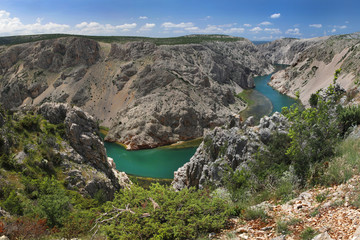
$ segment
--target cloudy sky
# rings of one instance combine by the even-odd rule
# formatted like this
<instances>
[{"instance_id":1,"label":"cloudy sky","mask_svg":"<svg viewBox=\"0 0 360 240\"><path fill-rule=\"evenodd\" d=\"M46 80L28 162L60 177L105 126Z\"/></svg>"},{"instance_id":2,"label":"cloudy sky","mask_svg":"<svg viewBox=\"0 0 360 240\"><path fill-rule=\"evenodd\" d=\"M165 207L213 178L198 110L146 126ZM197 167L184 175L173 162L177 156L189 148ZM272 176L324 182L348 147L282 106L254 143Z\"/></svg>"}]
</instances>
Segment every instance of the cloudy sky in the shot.
<instances>
[{"instance_id":1,"label":"cloudy sky","mask_svg":"<svg viewBox=\"0 0 360 240\"><path fill-rule=\"evenodd\" d=\"M225 34L244 37L254 40L271 40L283 37L308 38L329 35L349 33L360 31L360 0L344 0L340 1L330 0L58 0L0 0L0 36L46 33L66 33L90 35L115 35L165 37L181 36L191 34Z\"/></svg>"}]
</instances>

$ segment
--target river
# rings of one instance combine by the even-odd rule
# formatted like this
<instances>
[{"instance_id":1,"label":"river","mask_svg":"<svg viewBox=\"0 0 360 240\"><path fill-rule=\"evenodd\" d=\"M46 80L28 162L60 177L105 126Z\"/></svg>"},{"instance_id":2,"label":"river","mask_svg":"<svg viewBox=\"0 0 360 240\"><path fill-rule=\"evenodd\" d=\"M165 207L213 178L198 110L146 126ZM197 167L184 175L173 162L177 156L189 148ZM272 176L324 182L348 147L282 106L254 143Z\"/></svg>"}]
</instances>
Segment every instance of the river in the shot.
<instances>
[{"instance_id":1,"label":"river","mask_svg":"<svg viewBox=\"0 0 360 240\"><path fill-rule=\"evenodd\" d=\"M190 160L196 151L196 147L176 149L168 148L160 148L132 151L128 151L120 145L113 143L105 142L105 146L108 156L114 159L116 166L119 171L123 171L129 174L137 176L155 178L164 178L169 179L173 178L173 172ZM257 77L254 79L256 88L248 91L248 96L251 100L253 104L241 113L241 115L245 120L247 116L253 115L257 121L264 115L268 115L276 111L281 112L281 108L285 106L289 106L296 102L295 100L274 90L269 86L267 84L271 77L271 75L267 75L265 76Z\"/></svg>"}]
</instances>

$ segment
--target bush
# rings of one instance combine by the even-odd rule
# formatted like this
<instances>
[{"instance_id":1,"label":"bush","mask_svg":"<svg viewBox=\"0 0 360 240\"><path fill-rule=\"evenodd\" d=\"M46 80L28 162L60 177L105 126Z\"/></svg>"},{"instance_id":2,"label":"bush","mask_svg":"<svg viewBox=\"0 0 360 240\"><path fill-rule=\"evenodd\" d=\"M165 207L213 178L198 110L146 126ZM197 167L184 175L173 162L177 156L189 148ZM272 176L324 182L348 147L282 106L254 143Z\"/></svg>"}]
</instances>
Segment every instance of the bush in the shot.
<instances>
[{"instance_id":1,"label":"bush","mask_svg":"<svg viewBox=\"0 0 360 240\"><path fill-rule=\"evenodd\" d=\"M356 125L360 124L360 107L358 106L354 106L346 107L344 108L339 105L338 110L339 113L338 117L342 132L344 135L348 130L349 128L353 126L358 126Z\"/></svg>"},{"instance_id":2,"label":"bush","mask_svg":"<svg viewBox=\"0 0 360 240\"><path fill-rule=\"evenodd\" d=\"M310 240L317 235L317 231L316 231L310 227L308 227L300 234L300 238L303 240Z\"/></svg>"},{"instance_id":3,"label":"bush","mask_svg":"<svg viewBox=\"0 0 360 240\"><path fill-rule=\"evenodd\" d=\"M318 103L318 95L316 94L311 94L309 101L310 106L312 107L316 107Z\"/></svg>"},{"instance_id":4,"label":"bush","mask_svg":"<svg viewBox=\"0 0 360 240\"><path fill-rule=\"evenodd\" d=\"M130 190L121 190L115 197L114 201L105 204L104 210L107 214L106 218L113 218L103 228L110 239L193 239L199 236L203 233L213 232L223 228L229 215L229 209L225 201L218 198L212 198L205 190L186 189L176 192L158 184L153 184L149 190L136 186L132 186ZM152 205L151 197L159 206Z\"/></svg>"},{"instance_id":5,"label":"bush","mask_svg":"<svg viewBox=\"0 0 360 240\"><path fill-rule=\"evenodd\" d=\"M23 214L23 208L21 199L15 191L16 190L12 190L6 200L1 203L3 204L1 204L4 209L12 214L21 215Z\"/></svg>"},{"instance_id":6,"label":"bush","mask_svg":"<svg viewBox=\"0 0 360 240\"><path fill-rule=\"evenodd\" d=\"M324 101L320 100L317 108L302 109L302 107L293 105L288 111L286 108L284 112L292 124L289 131L289 135L291 139L291 144L287 151L287 155L291 158L294 166L295 172L300 179L302 186L310 176L309 175L311 166L318 162L320 162L334 155L335 147L338 140L338 135L339 131L334 106Z\"/></svg>"},{"instance_id":7,"label":"bush","mask_svg":"<svg viewBox=\"0 0 360 240\"><path fill-rule=\"evenodd\" d=\"M264 210L265 209L259 208L249 208L244 211L243 216L245 220L252 220L259 219L263 221L264 221L269 218L269 217Z\"/></svg>"}]
</instances>

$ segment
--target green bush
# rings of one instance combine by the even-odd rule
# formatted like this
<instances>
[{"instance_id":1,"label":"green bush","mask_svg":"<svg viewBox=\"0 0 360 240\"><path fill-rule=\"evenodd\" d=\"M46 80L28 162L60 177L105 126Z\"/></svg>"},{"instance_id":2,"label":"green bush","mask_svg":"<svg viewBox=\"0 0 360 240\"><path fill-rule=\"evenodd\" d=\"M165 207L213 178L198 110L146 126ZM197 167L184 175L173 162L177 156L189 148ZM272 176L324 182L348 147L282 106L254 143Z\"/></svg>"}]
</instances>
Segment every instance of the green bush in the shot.
<instances>
[{"instance_id":1,"label":"green bush","mask_svg":"<svg viewBox=\"0 0 360 240\"><path fill-rule=\"evenodd\" d=\"M316 107L318 103L318 95L316 94L311 94L309 101L310 106L312 107Z\"/></svg>"},{"instance_id":2,"label":"green bush","mask_svg":"<svg viewBox=\"0 0 360 240\"><path fill-rule=\"evenodd\" d=\"M316 231L310 227L308 227L300 234L300 238L303 240L310 240L317 235L317 231Z\"/></svg>"},{"instance_id":3,"label":"green bush","mask_svg":"<svg viewBox=\"0 0 360 240\"><path fill-rule=\"evenodd\" d=\"M243 216L245 220L252 220L259 219L263 221L264 221L269 218L269 217L264 210L265 209L259 208L248 208L244 211Z\"/></svg>"},{"instance_id":4,"label":"green bush","mask_svg":"<svg viewBox=\"0 0 360 240\"><path fill-rule=\"evenodd\" d=\"M348 130L350 128L353 126L358 126L356 125L360 124L360 107L358 106L354 106L346 107L344 108L339 105L338 110L339 114L338 118L342 129L342 133L345 134Z\"/></svg>"},{"instance_id":5,"label":"green bush","mask_svg":"<svg viewBox=\"0 0 360 240\"><path fill-rule=\"evenodd\" d=\"M284 112L292 124L289 131L289 135L291 139L291 145L287 150L287 154L292 160L296 174L300 179L303 186L309 177L311 166L318 162L320 162L334 155L336 143L338 142L338 137L339 131L334 106L321 100L316 108L303 109L302 107L293 105L289 110L285 110Z\"/></svg>"},{"instance_id":6,"label":"green bush","mask_svg":"<svg viewBox=\"0 0 360 240\"><path fill-rule=\"evenodd\" d=\"M23 207L21 199L15 191L16 190L12 190L6 200L1 203L1 205L4 209L12 214L21 215L23 214Z\"/></svg>"},{"instance_id":7,"label":"green bush","mask_svg":"<svg viewBox=\"0 0 360 240\"><path fill-rule=\"evenodd\" d=\"M218 198L212 198L205 190L185 189L178 192L158 184L153 184L149 190L136 186L132 186L130 190L121 190L115 197L114 201L105 203L104 211L109 214L105 218L114 218L103 228L110 239L193 239L204 233L216 231L224 227L224 225L229 215L229 209L225 201ZM126 209L126 205L132 212L128 211L118 214L117 209ZM159 206L159 208L155 208L149 198L152 198Z\"/></svg>"}]
</instances>

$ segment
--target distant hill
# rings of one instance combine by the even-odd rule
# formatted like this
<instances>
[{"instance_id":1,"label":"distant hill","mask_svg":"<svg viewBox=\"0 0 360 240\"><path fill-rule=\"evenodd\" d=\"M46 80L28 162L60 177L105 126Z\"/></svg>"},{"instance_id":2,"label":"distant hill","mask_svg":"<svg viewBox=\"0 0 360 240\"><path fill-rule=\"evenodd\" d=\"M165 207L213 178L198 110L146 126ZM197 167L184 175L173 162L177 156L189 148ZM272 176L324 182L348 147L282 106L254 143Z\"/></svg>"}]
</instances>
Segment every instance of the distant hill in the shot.
<instances>
[{"instance_id":1,"label":"distant hill","mask_svg":"<svg viewBox=\"0 0 360 240\"><path fill-rule=\"evenodd\" d=\"M231 42L240 41L244 40L244 38L225 35L214 34L212 35L190 35L177 37L163 38L156 38L133 36L89 36L81 35L59 34L42 34L38 35L30 35L14 36L0 37L0 45L14 45L18 44L38 41L43 40L55 39L63 37L81 37L90 39L95 40L100 42L111 43L115 42L119 43L123 43L137 41L145 41L153 43L157 45L166 45L189 44L196 44L206 42L216 41L225 42Z\"/></svg>"}]
</instances>

